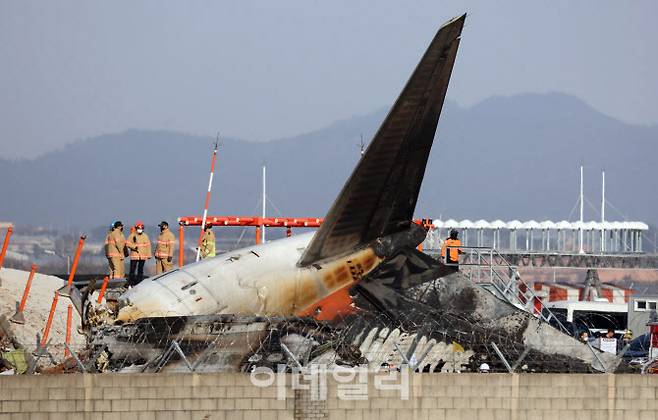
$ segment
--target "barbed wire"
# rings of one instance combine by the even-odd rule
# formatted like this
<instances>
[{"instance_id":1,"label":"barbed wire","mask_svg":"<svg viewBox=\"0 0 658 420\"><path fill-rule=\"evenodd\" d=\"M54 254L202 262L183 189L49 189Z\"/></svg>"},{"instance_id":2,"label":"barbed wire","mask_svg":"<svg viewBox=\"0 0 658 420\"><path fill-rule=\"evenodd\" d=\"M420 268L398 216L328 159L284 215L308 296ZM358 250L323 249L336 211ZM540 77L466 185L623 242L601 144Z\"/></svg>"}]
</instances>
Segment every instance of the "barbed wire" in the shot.
<instances>
[{"instance_id":1,"label":"barbed wire","mask_svg":"<svg viewBox=\"0 0 658 420\"><path fill-rule=\"evenodd\" d=\"M251 371L259 367L284 366L287 371L321 365L329 369L339 366L366 366L369 371L397 369L404 364L419 372L477 372L485 362L492 372L580 372L611 371L627 365L613 355L591 350L588 346L540 321L530 314L501 301L457 272L425 282L425 277L436 269L434 260L410 251L385 264L351 291L354 301L354 310L330 322L292 316L270 316L210 315L143 318L126 325L112 325L116 310L111 304L95 305L95 294L89 294L85 314L86 344L72 347L75 362L68 361L62 371L127 372L192 371L198 372ZM49 349L57 353L62 351L61 343L54 343Z\"/></svg>"}]
</instances>

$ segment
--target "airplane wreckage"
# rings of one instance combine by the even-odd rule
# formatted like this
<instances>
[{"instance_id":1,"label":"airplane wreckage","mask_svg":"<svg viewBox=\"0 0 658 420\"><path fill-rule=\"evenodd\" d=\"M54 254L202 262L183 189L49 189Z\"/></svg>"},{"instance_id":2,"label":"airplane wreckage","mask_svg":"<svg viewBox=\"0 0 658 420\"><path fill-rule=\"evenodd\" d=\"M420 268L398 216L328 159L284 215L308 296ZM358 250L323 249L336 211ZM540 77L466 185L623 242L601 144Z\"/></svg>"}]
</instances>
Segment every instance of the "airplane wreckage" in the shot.
<instances>
[{"instance_id":1,"label":"airplane wreckage","mask_svg":"<svg viewBox=\"0 0 658 420\"><path fill-rule=\"evenodd\" d=\"M313 365L366 365L372 370L395 368L404 364L419 371L476 371L484 361L495 369L552 372L615 371L620 359L592 348L529 313L501 299L467 279L456 267L450 267L415 249L426 237L425 229L411 221L464 27L465 15L449 21L440 28L367 149L317 231L236 250L155 276L101 305L87 298L90 292L83 290L81 309L90 344L83 357L98 371L249 371L258 366L301 368Z\"/></svg>"}]
</instances>

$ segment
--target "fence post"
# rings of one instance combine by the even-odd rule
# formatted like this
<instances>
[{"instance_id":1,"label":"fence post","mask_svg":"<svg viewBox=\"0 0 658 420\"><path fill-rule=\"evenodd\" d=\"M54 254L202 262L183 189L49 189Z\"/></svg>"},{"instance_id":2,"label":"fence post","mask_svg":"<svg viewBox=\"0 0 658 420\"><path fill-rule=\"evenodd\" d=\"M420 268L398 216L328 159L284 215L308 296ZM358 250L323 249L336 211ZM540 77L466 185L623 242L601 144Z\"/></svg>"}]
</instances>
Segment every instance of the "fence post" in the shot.
<instances>
[{"instance_id":1,"label":"fence post","mask_svg":"<svg viewBox=\"0 0 658 420\"><path fill-rule=\"evenodd\" d=\"M25 321L23 313L30 290L34 275L37 269L37 265L32 263L31 269L24 291L21 301L18 307L16 313L9 319L13 322L24 325Z\"/></svg>"},{"instance_id":2,"label":"fence post","mask_svg":"<svg viewBox=\"0 0 658 420\"><path fill-rule=\"evenodd\" d=\"M13 227L9 226L7 230L2 248L2 249L0 253L0 269L2 269L9 242L13 231Z\"/></svg>"},{"instance_id":3,"label":"fence post","mask_svg":"<svg viewBox=\"0 0 658 420\"><path fill-rule=\"evenodd\" d=\"M75 275L83 246L86 238L86 236L82 235L79 240L74 259L68 279L67 284L68 289L70 289L72 285L73 279Z\"/></svg>"},{"instance_id":4,"label":"fence post","mask_svg":"<svg viewBox=\"0 0 658 420\"><path fill-rule=\"evenodd\" d=\"M179 267L183 267L184 263L184 226L182 222L180 222L179 225L179 254L178 259Z\"/></svg>"},{"instance_id":5,"label":"fence post","mask_svg":"<svg viewBox=\"0 0 658 420\"><path fill-rule=\"evenodd\" d=\"M45 325L43 336L41 342L41 347L44 348L46 344L52 324L54 313L56 309L59 296L59 294L56 290L53 300L50 311L46 326Z\"/></svg>"},{"instance_id":6,"label":"fence post","mask_svg":"<svg viewBox=\"0 0 658 420\"><path fill-rule=\"evenodd\" d=\"M107 276L105 276L101 287L97 301L98 304L100 304L104 295L109 281L109 277Z\"/></svg>"},{"instance_id":7,"label":"fence post","mask_svg":"<svg viewBox=\"0 0 658 420\"><path fill-rule=\"evenodd\" d=\"M64 356L65 358L69 356L69 348L71 340L71 335L72 313L72 304L68 305L67 315L66 334L65 338L65 342L66 346L65 347Z\"/></svg>"}]
</instances>

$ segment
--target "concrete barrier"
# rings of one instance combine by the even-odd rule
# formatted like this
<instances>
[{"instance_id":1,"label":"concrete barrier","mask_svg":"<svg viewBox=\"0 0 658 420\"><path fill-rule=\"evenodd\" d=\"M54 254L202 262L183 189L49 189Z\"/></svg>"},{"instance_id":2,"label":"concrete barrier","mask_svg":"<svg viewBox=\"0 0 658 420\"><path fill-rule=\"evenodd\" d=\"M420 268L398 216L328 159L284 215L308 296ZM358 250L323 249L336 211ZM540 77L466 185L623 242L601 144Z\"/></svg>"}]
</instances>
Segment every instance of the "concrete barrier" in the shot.
<instances>
[{"instance_id":1,"label":"concrete barrier","mask_svg":"<svg viewBox=\"0 0 658 420\"><path fill-rule=\"evenodd\" d=\"M283 388L254 386L247 374L161 374L42 375L0 376L0 419L169 419L266 420L324 418L341 420L436 419L493 420L556 419L560 420L605 419L627 419L641 420L658 418L658 377L634 375L501 374L426 374L409 376L408 399L400 399L400 390L386 390L377 387L372 376L366 377L366 400L347 400L338 397L355 388L356 380L349 384L339 383L329 374L326 385L326 399L316 399L316 391L293 389L291 375L285 375Z\"/></svg>"}]
</instances>

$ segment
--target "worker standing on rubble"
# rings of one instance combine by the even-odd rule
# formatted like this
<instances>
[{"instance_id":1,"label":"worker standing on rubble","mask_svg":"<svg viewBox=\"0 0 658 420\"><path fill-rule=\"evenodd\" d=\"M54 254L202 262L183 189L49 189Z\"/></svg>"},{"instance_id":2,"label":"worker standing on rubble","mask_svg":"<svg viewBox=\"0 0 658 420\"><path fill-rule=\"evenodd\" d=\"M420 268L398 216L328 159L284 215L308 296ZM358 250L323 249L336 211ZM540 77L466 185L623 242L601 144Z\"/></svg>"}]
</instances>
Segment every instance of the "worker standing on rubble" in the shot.
<instances>
[{"instance_id":1,"label":"worker standing on rubble","mask_svg":"<svg viewBox=\"0 0 658 420\"><path fill-rule=\"evenodd\" d=\"M214 257L216 254L216 241L214 233L212 231L212 225L207 223L204 229L204 232L201 243L201 257L205 259L205 258Z\"/></svg>"},{"instance_id":2,"label":"worker standing on rubble","mask_svg":"<svg viewBox=\"0 0 658 420\"><path fill-rule=\"evenodd\" d=\"M458 238L459 233L456 229L451 229L449 237L445 239L441 249L441 257L445 264L455 265L459 265L459 254L463 254L462 248L457 248L461 246L461 242Z\"/></svg>"},{"instance_id":3,"label":"worker standing on rubble","mask_svg":"<svg viewBox=\"0 0 658 420\"><path fill-rule=\"evenodd\" d=\"M144 226L143 222L139 221L135 224L135 232L131 234L126 242L126 246L130 252L130 268L128 282L129 286L134 286L140 283L143 279L144 263L152 256L150 239L144 231Z\"/></svg>"},{"instance_id":4,"label":"worker standing on rubble","mask_svg":"<svg viewBox=\"0 0 658 420\"><path fill-rule=\"evenodd\" d=\"M109 268L109 278L125 278L125 268L124 264L126 239L123 234L123 225L121 221L117 221L113 224L113 228L106 238L106 256L108 260Z\"/></svg>"},{"instance_id":5,"label":"worker standing on rubble","mask_svg":"<svg viewBox=\"0 0 658 420\"><path fill-rule=\"evenodd\" d=\"M166 221L162 221L158 226L161 232L157 239L155 254L156 264L156 274L158 274L169 271L173 268L173 257L175 238L173 234L169 229L168 223Z\"/></svg>"}]
</instances>

